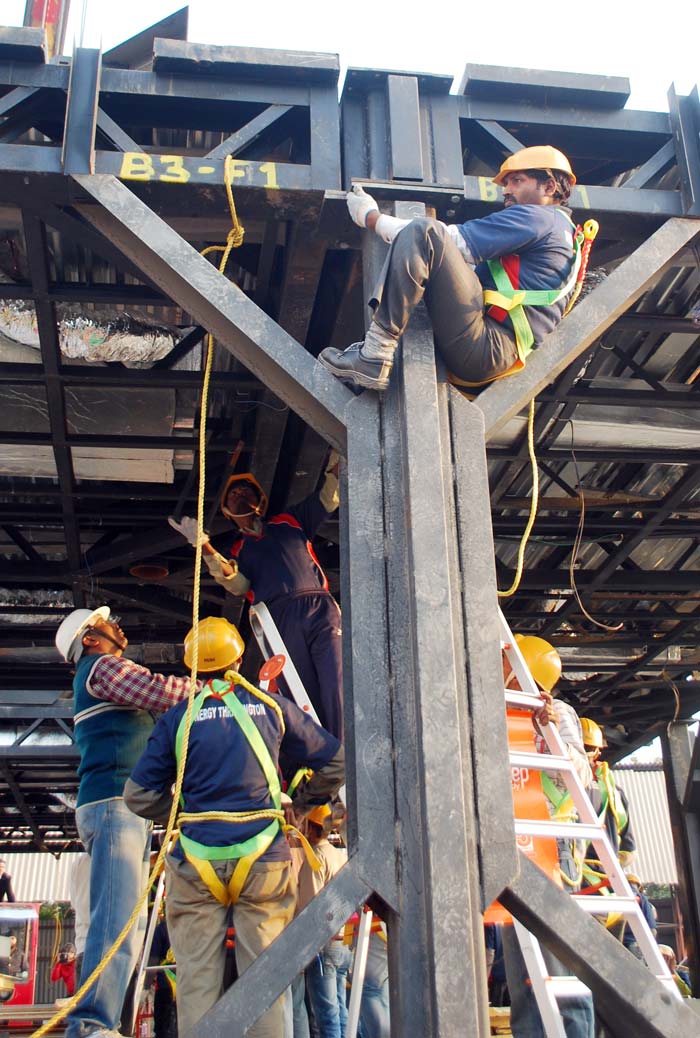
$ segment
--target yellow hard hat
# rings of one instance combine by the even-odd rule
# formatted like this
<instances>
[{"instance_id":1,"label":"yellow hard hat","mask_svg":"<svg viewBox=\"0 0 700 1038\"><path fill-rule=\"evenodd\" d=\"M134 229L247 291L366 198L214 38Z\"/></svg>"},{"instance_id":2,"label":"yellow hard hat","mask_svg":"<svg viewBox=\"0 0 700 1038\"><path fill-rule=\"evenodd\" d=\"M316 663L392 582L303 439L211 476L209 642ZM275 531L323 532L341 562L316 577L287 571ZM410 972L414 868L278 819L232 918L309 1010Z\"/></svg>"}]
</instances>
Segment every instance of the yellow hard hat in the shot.
<instances>
[{"instance_id":1,"label":"yellow hard hat","mask_svg":"<svg viewBox=\"0 0 700 1038\"><path fill-rule=\"evenodd\" d=\"M239 661L245 651L245 645L237 627L222 617L207 617L200 621L198 637L199 648L198 659L198 671L208 673L223 670ZM194 628L188 632L184 642L184 661L188 669L192 667L194 644Z\"/></svg>"},{"instance_id":2,"label":"yellow hard hat","mask_svg":"<svg viewBox=\"0 0 700 1038\"><path fill-rule=\"evenodd\" d=\"M220 508L223 515L230 519L235 519L236 517L227 507L227 498L232 488L238 483L247 484L257 491L259 495L259 499L258 503L252 511L255 514L261 516L265 514L268 504L268 499L261 486L253 474L249 472L230 476L223 490L220 502Z\"/></svg>"},{"instance_id":3,"label":"yellow hard hat","mask_svg":"<svg viewBox=\"0 0 700 1038\"><path fill-rule=\"evenodd\" d=\"M551 692L561 676L562 668L561 659L556 649L546 640L537 636L516 634L515 639L535 682L547 692Z\"/></svg>"},{"instance_id":4,"label":"yellow hard hat","mask_svg":"<svg viewBox=\"0 0 700 1038\"><path fill-rule=\"evenodd\" d=\"M533 169L559 171L566 173L571 177L572 186L576 184L576 179L568 159L560 150L548 145L542 145L520 149L506 159L501 166L499 172L493 179L494 183L502 185L505 177L508 173Z\"/></svg>"},{"instance_id":5,"label":"yellow hard hat","mask_svg":"<svg viewBox=\"0 0 700 1038\"><path fill-rule=\"evenodd\" d=\"M324 827L324 823L331 817L332 810L329 804L325 804L315 807L307 816L307 820L312 822L321 827Z\"/></svg>"},{"instance_id":6,"label":"yellow hard hat","mask_svg":"<svg viewBox=\"0 0 700 1038\"><path fill-rule=\"evenodd\" d=\"M607 745L603 731L599 725L590 718L582 717L580 720L582 729L584 746L602 749Z\"/></svg>"}]
</instances>

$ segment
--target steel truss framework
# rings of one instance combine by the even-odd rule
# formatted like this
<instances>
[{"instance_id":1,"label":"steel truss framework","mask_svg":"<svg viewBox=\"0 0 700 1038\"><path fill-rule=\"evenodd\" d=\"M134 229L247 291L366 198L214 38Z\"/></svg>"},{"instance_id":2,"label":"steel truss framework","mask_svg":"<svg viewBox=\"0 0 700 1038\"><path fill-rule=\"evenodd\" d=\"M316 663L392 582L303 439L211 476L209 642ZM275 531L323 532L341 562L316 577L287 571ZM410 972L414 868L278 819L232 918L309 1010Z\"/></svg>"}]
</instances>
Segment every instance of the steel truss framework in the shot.
<instances>
[{"instance_id":1,"label":"steel truss framework","mask_svg":"<svg viewBox=\"0 0 700 1038\"><path fill-rule=\"evenodd\" d=\"M351 854L347 866L199 1024L195 1034L241 1035L367 896L378 895L388 916L393 1034L488 1035L481 913L496 895L590 985L610 1030L632 1019L638 1036L690 1034L693 1018L593 920L580 915L542 873L517 856L511 819L495 589L513 570L512 538L527 508L530 486L520 411L540 392L535 425L544 478L542 540L530 554L521 592L507 612L512 626L549 635L562 645L567 674L598 718L623 725L619 744L629 747L667 719L666 674L677 680L679 721L700 706L692 656L698 621L696 506L700 461L694 425L682 423L696 395L695 325L688 315L698 299L698 97L669 97L669 114L625 112L626 81L469 67L456 95L446 78L351 69L338 110L334 56L234 50L155 40L152 72L103 67L99 52L78 50L71 64L45 64L30 29L0 35L0 172L4 224L2 297L34 303L42 363L2 362L0 380L41 415L38 424L0 429L0 446L52 450L54 478L1 477L0 523L5 534L0 584L25 596L2 606L13 649L0 663L7 699L16 705L69 687L48 650L60 611L106 598L124 610L135 641L162 643L161 670L175 665L171 650L188 625L191 558L165 524L167 514L195 498L190 474L157 488L75 475L80 449L100 449L106 469L124 448L193 452L194 436L80 426L88 388L107 398L155 390L192 394L204 329L220 343L210 426L212 507L235 440L279 506L316 486L328 443L346 458L339 542L347 701ZM450 222L492 211L499 198L488 177L508 151L544 138L569 153L580 178L573 202L577 217L592 211L604 221L597 260L609 273L514 379L499 382L470 404L437 371L427 315L418 311L404 339L396 377L386 397L354 396L314 362L321 345L347 343L362 326L361 293L381 261L379 241L363 242L348 222L340 188L354 178L369 181L382 204L403 216L432 210ZM144 310L184 332L171 355L145 371L68 363L61 357L56 307L65 302ZM235 197L250 234L226 280L197 251L229 230L221 182L224 155L235 155ZM34 843L49 845L57 831L25 788L20 741L2 749L2 773ZM623 634L602 639L571 598L568 568L582 481L590 526L577 583L597 616L626 622ZM129 567L152 559L168 565L162 584L134 586ZM33 764L74 754L68 734L60 750L28 741ZM205 610L232 608L205 582ZM688 882L689 939L697 937L697 905ZM559 433L571 417L578 463ZM621 408L612 444L600 434ZM697 808L692 783L678 802ZM34 594L70 591L49 605ZM638 409L651 429L642 445ZM590 652L566 655L573 638ZM659 540L668 557L646 554ZM684 836L697 849L697 826ZM248 411L230 406L242 393Z\"/></svg>"}]
</instances>

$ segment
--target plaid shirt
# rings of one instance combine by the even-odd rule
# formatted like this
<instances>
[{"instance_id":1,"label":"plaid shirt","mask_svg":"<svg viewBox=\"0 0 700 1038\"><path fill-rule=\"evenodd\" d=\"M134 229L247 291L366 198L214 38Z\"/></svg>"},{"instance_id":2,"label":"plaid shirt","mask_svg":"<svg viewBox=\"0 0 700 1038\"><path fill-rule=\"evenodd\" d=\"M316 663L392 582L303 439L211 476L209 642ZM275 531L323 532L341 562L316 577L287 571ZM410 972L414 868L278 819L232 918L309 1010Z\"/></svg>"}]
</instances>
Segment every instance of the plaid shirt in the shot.
<instances>
[{"instance_id":1,"label":"plaid shirt","mask_svg":"<svg viewBox=\"0 0 700 1038\"><path fill-rule=\"evenodd\" d=\"M111 655L101 655L89 675L87 686L89 693L95 697L121 705L157 713L163 713L178 702L187 697L190 686L190 679L153 673L146 668L124 658ZM201 690L202 682L197 681L197 691Z\"/></svg>"}]
</instances>

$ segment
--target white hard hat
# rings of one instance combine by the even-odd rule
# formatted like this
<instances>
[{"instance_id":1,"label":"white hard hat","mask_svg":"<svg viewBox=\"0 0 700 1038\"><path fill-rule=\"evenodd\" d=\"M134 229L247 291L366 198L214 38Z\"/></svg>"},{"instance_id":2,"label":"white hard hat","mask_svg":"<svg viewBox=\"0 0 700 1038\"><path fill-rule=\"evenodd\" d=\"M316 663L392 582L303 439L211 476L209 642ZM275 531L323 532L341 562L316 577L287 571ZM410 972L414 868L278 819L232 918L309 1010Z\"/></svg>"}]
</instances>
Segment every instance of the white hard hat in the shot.
<instances>
[{"instance_id":1,"label":"white hard hat","mask_svg":"<svg viewBox=\"0 0 700 1038\"><path fill-rule=\"evenodd\" d=\"M110 608L106 606L101 606L94 610L83 608L77 609L72 612L63 620L56 633L55 642L57 648L66 662L78 662L83 652L82 635L98 619L108 620L110 615Z\"/></svg>"}]
</instances>

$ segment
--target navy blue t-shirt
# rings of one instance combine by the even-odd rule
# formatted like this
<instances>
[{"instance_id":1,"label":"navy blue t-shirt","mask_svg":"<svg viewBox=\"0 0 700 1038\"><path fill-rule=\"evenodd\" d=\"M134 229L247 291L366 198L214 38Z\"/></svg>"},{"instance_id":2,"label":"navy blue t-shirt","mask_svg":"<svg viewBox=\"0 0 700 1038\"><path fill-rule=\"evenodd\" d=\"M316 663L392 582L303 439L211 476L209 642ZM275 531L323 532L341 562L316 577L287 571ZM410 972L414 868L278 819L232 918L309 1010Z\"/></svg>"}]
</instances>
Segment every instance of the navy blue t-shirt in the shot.
<instances>
[{"instance_id":1,"label":"navy blue t-shirt","mask_svg":"<svg viewBox=\"0 0 700 1038\"><path fill-rule=\"evenodd\" d=\"M566 209L558 206L513 205L503 210L462 224L459 228L476 263L475 273L485 289L495 289L494 283L486 261L507 256L516 256L518 287L528 290L561 289L569 279L574 261L573 228ZM535 346L540 345L545 337L560 322L569 296L550 306L525 308L535 341Z\"/></svg>"},{"instance_id":2,"label":"navy blue t-shirt","mask_svg":"<svg viewBox=\"0 0 700 1038\"><path fill-rule=\"evenodd\" d=\"M260 765L241 728L220 698L213 695L205 700L192 723L183 785L184 809L189 812L216 811L249 811L273 808L267 781ZM242 686L234 686L233 692L245 707L260 732L276 768L281 748L289 756L316 770L328 763L340 749L339 741L319 726L293 703L280 696L274 698L284 717L285 729L283 734L275 711ZM156 723L145 750L132 772L131 779L145 790L164 793L175 782L177 767L175 751L177 730L188 706L184 701L167 711ZM221 847L243 842L269 825L269 818L244 824L221 822L186 823L181 827L186 836L204 845ZM287 842L281 831L260 860L285 860L291 857ZM183 854L177 844L175 855Z\"/></svg>"},{"instance_id":3,"label":"navy blue t-shirt","mask_svg":"<svg viewBox=\"0 0 700 1038\"><path fill-rule=\"evenodd\" d=\"M288 511L264 521L261 535L238 533L230 546L229 556L237 561L239 571L250 581L251 589L247 596L252 602L262 601L269 605L277 598L291 594L327 592L328 582L312 547L311 540L321 524L330 515L323 507L318 493L314 493Z\"/></svg>"}]
</instances>

